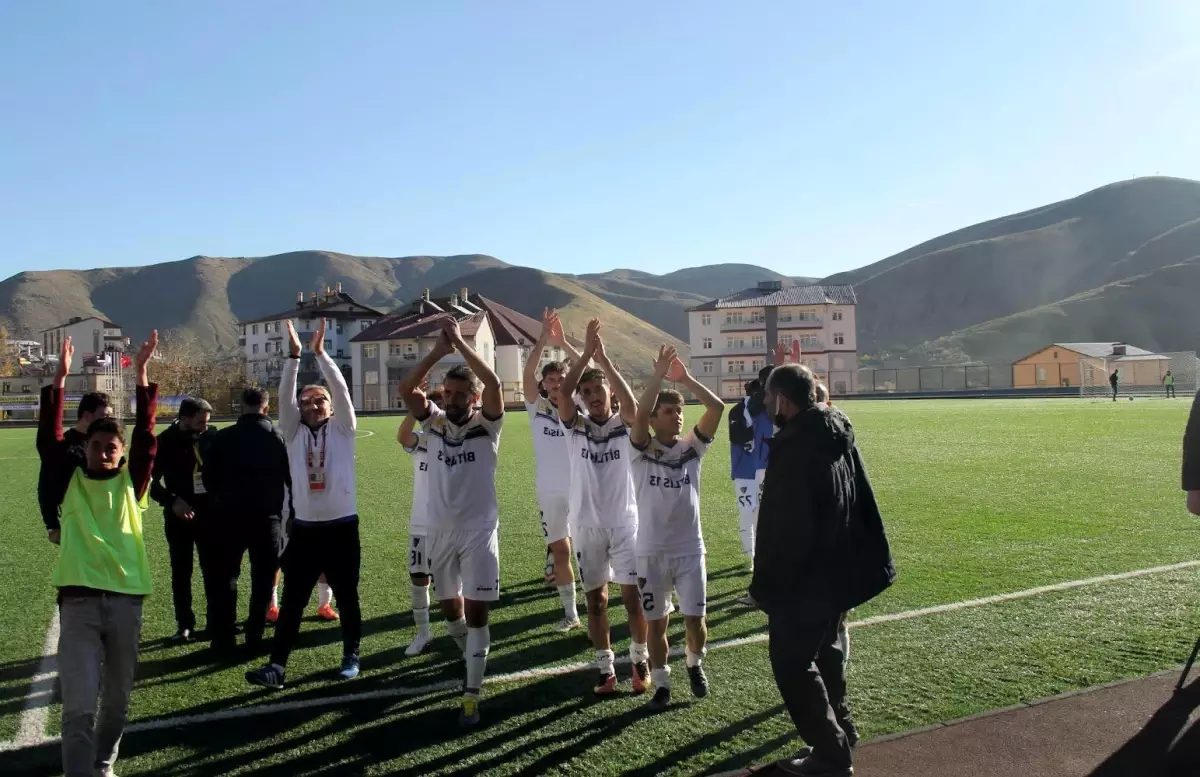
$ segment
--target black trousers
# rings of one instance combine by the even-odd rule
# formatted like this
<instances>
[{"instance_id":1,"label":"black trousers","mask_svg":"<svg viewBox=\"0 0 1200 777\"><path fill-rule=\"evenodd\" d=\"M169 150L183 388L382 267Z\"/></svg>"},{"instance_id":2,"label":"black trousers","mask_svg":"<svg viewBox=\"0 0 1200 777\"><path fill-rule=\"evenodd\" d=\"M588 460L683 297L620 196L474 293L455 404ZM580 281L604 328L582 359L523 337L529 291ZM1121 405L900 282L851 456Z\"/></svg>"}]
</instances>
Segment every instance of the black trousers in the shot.
<instances>
[{"instance_id":1,"label":"black trousers","mask_svg":"<svg viewBox=\"0 0 1200 777\"><path fill-rule=\"evenodd\" d=\"M208 605L207 612L208 624L212 625L211 595L219 577L219 559L206 535L206 530L210 516L198 510L192 520L186 520L176 517L168 507L165 511L164 525L170 561L173 605L177 629L196 630L196 619L193 605L192 582L195 558L198 557Z\"/></svg>"},{"instance_id":2,"label":"black trousers","mask_svg":"<svg viewBox=\"0 0 1200 777\"><path fill-rule=\"evenodd\" d=\"M1168 398L1175 398L1176 396L1175 388L1173 384L1166 384L1166 394Z\"/></svg>"},{"instance_id":3,"label":"black trousers","mask_svg":"<svg viewBox=\"0 0 1200 777\"><path fill-rule=\"evenodd\" d=\"M284 582L280 616L277 622L272 648L271 662L284 667L298 637L302 618L320 574L324 574L338 604L344 656L358 655L361 638L362 626L358 587L359 583L361 554L358 519L354 515L352 520L326 524L312 524L294 523L282 560Z\"/></svg>"},{"instance_id":4,"label":"black trousers","mask_svg":"<svg viewBox=\"0 0 1200 777\"><path fill-rule=\"evenodd\" d=\"M849 766L852 760L849 740L843 726L853 725L846 697L845 661L838 639L839 616L816 620L801 615L783 612L770 612L768 625L770 657L777 685L790 716L799 733L817 759L833 767Z\"/></svg>"},{"instance_id":5,"label":"black trousers","mask_svg":"<svg viewBox=\"0 0 1200 777\"><path fill-rule=\"evenodd\" d=\"M280 516L225 516L221 526L213 528L213 540L220 558L220 573L218 583L209 594L210 602L209 629L214 646L229 646L234 642L237 619L238 586L243 558L249 553L251 588L249 612L245 631L248 643L262 639L265 628L266 613L269 607L275 574L279 567L280 552L282 545L282 522Z\"/></svg>"}]
</instances>

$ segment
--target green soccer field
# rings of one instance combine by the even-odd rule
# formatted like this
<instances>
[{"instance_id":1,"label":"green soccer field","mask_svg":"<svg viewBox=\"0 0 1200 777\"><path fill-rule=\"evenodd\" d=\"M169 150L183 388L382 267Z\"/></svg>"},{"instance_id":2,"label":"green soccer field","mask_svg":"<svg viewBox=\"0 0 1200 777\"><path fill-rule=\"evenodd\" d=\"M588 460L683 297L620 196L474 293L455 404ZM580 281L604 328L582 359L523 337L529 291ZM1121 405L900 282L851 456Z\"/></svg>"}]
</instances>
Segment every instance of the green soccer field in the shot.
<instances>
[{"instance_id":1,"label":"green soccer field","mask_svg":"<svg viewBox=\"0 0 1200 777\"><path fill-rule=\"evenodd\" d=\"M413 633L405 553L412 464L393 439L397 418L371 418L360 421L358 499L362 522L363 675L350 683L332 679L341 656L338 626L309 619L288 667L288 688L275 694L246 686L241 674L253 664L215 665L202 644L174 648L164 642L174 631L161 512L154 505L145 517L157 593L147 601L139 678L118 770L121 775L296 774L701 774L788 754L799 745L775 690L763 640L765 617L734 603L748 582L737 538L737 512L728 475L728 447L718 438L703 467L703 522L708 549L711 695L700 702L678 681L673 710L650 718L629 690L627 666L617 667L625 693L603 702L590 697L593 670L568 671L594 655L583 632L558 635L549 628L561 614L556 593L541 584L544 551L534 492L532 442L523 412L507 417L499 473L502 597L494 611L482 727L462 735L455 724L462 663L435 617L435 641L424 655L410 660L402 654ZM1116 679L1144 675L1180 664L1200 631L1200 563L1200 520L1187 514L1179 487L1180 444L1188 402L1011 401L847 402L885 517L900 575L897 585L853 615L850 695L864 736L881 735ZM6 605L0 626L0 743L17 737L31 687L55 605L49 577L55 556L36 514L33 430L0 430L0 459L7 465L0 491L4 543L0 579ZM4 773L54 774L58 744L49 740L4 757ZM624 612L610 608L618 657L628 654ZM59 709L50 705L44 736L57 735ZM930 613L913 611L965 601L968 605ZM682 623L671 624L672 645L681 646ZM1141 574L1101 582L1090 579L1129 571ZM194 583L201 622L203 601L198 571ZM1038 593L1028 589L1084 580ZM1016 593L1012 599L973 600Z\"/></svg>"}]
</instances>

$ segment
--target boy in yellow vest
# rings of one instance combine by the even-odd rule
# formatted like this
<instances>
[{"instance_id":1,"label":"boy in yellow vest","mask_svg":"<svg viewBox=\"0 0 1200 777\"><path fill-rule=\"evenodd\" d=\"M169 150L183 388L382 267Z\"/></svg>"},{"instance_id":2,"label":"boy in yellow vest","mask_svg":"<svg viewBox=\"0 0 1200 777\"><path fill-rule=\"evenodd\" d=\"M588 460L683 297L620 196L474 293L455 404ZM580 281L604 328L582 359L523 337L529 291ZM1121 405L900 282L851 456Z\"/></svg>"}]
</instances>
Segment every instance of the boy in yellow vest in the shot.
<instances>
[{"instance_id":1,"label":"boy in yellow vest","mask_svg":"<svg viewBox=\"0 0 1200 777\"><path fill-rule=\"evenodd\" d=\"M58 667L62 698L62 752L65 777L111 777L128 710L137 662L144 597L151 593L151 574L143 538L142 516L156 449L154 430L157 387L148 383L145 365L157 347L158 334L154 331L136 354L136 422L128 447L121 422L105 417L92 421L85 434L83 462L62 444L64 388L74 350L69 337L64 341L54 385L39 418L38 447L44 466L69 483L63 500L59 531L50 533L50 540L61 546L52 580L59 590L60 634L58 648Z\"/></svg>"}]
</instances>

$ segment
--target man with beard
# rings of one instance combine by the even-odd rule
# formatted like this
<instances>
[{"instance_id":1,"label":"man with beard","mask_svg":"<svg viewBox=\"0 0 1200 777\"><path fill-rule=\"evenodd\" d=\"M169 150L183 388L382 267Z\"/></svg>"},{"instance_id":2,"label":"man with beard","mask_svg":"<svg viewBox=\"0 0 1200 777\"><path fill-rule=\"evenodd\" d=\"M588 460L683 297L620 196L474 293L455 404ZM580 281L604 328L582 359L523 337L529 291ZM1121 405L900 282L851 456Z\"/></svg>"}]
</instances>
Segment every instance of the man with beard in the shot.
<instances>
[{"instance_id":1,"label":"man with beard","mask_svg":"<svg viewBox=\"0 0 1200 777\"><path fill-rule=\"evenodd\" d=\"M427 545L430 570L448 631L462 650L467 669L458 723L469 727L480 723L479 700L491 640L488 619L490 604L499 599L498 506L495 481L499 443L505 410L500 381L489 365L463 340L457 321L449 315L440 321L441 333L432 351L400 382L399 393L409 411L421 423L427 445ZM457 351L465 362L448 370L443 381L443 408L432 404L417 390L437 361Z\"/></svg>"},{"instance_id":2,"label":"man with beard","mask_svg":"<svg viewBox=\"0 0 1200 777\"><path fill-rule=\"evenodd\" d=\"M559 391L565 370L560 362L550 361L541 368L541 381L537 379L537 367L547 344L562 348L569 353L573 362L579 361L580 355L567 341L555 310L548 309L543 312L541 333L528 356L524 370L524 391L536 458L536 492L541 515L541 524L554 574L554 580L565 615L553 628L560 633L582 626L578 615L568 522L570 472L567 457L566 436L557 409L561 402L571 403L569 396L564 400Z\"/></svg>"},{"instance_id":3,"label":"man with beard","mask_svg":"<svg viewBox=\"0 0 1200 777\"><path fill-rule=\"evenodd\" d=\"M155 458L149 496L162 507L170 560L173 603L177 630L171 641L185 643L193 640L196 624L192 603L192 581L194 553L199 555L201 571L205 586L209 626L213 624L214 561L208 534L211 527L210 497L203 481L203 473L216 432L208 426L212 411L210 404L202 399L187 397L180 404L177 420L158 435L158 452Z\"/></svg>"},{"instance_id":4,"label":"man with beard","mask_svg":"<svg viewBox=\"0 0 1200 777\"><path fill-rule=\"evenodd\" d=\"M759 517L755 570L750 591L768 617L769 653L775 677L786 707L800 735L810 747L798 757L776 763L779 772L817 777L849 777L852 773L852 750L858 738L846 697L845 661L838 633L845 613L878 595L895 581L896 573L882 519L848 418L839 409L816 403L816 381L810 369L793 363L775 368L768 377L765 404L779 430L771 441Z\"/></svg>"},{"instance_id":5,"label":"man with beard","mask_svg":"<svg viewBox=\"0 0 1200 777\"><path fill-rule=\"evenodd\" d=\"M327 320L322 319L310 343L326 385L309 385L295 392L302 347L292 321L288 320L289 360L283 371L280 389L280 429L287 447L291 475L293 511L287 545L281 561L284 575L283 601L273 640L270 663L245 675L248 682L273 689L283 688L287 660L298 637L303 613L323 572L340 606L343 653L338 676L353 680L360 672L361 615L358 592L361 560L359 525L356 502L356 417L349 389L340 369L324 348Z\"/></svg>"}]
</instances>

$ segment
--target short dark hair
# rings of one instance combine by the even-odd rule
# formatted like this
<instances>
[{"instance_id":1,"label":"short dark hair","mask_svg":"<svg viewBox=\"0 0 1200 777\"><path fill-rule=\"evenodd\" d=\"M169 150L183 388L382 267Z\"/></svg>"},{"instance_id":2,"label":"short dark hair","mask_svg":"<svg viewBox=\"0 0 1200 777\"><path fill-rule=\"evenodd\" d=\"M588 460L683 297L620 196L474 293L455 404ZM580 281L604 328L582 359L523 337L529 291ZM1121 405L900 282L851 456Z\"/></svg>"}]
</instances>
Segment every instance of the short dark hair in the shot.
<instances>
[{"instance_id":1,"label":"short dark hair","mask_svg":"<svg viewBox=\"0 0 1200 777\"><path fill-rule=\"evenodd\" d=\"M178 414L180 418L191 418L198 414L203 413L211 414L213 410L212 406L205 400L201 398L187 397L180 403Z\"/></svg>"},{"instance_id":2,"label":"short dark hair","mask_svg":"<svg viewBox=\"0 0 1200 777\"><path fill-rule=\"evenodd\" d=\"M469 382L472 392L479 392L480 388L480 382L470 367L464 364L459 364L449 369L445 374L443 382L450 380L464 380Z\"/></svg>"},{"instance_id":3,"label":"short dark hair","mask_svg":"<svg viewBox=\"0 0 1200 777\"><path fill-rule=\"evenodd\" d=\"M751 396L756 393L758 393L760 389L760 383L756 380L752 380L744 383L744 391L746 396Z\"/></svg>"},{"instance_id":4,"label":"short dark hair","mask_svg":"<svg viewBox=\"0 0 1200 777\"><path fill-rule=\"evenodd\" d=\"M654 407L650 415L655 415L662 405L684 405L685 401L683 396L680 392L670 389L664 389L659 391Z\"/></svg>"},{"instance_id":5,"label":"short dark hair","mask_svg":"<svg viewBox=\"0 0 1200 777\"><path fill-rule=\"evenodd\" d=\"M774 369L769 378L769 388L793 402L802 410L815 406L816 402L816 387L817 383L814 375L808 367L798 364L787 364Z\"/></svg>"},{"instance_id":6,"label":"short dark hair","mask_svg":"<svg viewBox=\"0 0 1200 777\"><path fill-rule=\"evenodd\" d=\"M543 379L549 374L554 373L564 374L566 371L565 366L562 362L556 361L551 361L542 366L541 375Z\"/></svg>"},{"instance_id":7,"label":"short dark hair","mask_svg":"<svg viewBox=\"0 0 1200 777\"><path fill-rule=\"evenodd\" d=\"M768 365L760 369L758 376L758 382L761 388L765 390L770 376L775 367Z\"/></svg>"},{"instance_id":8,"label":"short dark hair","mask_svg":"<svg viewBox=\"0 0 1200 777\"><path fill-rule=\"evenodd\" d=\"M241 399L243 408L252 408L257 409L262 407L268 401L268 391L257 387L248 387L243 391Z\"/></svg>"},{"instance_id":9,"label":"short dark hair","mask_svg":"<svg viewBox=\"0 0 1200 777\"><path fill-rule=\"evenodd\" d=\"M111 417L102 417L94 420L90 423L85 434L85 439L89 439L96 434L114 434L124 446L126 444L123 424L116 419Z\"/></svg>"},{"instance_id":10,"label":"short dark hair","mask_svg":"<svg viewBox=\"0 0 1200 777\"><path fill-rule=\"evenodd\" d=\"M77 411L77 418L81 420L84 414L101 412L112 404L110 397L107 393L99 392L90 392L83 395L80 400Z\"/></svg>"},{"instance_id":11,"label":"short dark hair","mask_svg":"<svg viewBox=\"0 0 1200 777\"><path fill-rule=\"evenodd\" d=\"M579 379L576 389L577 393L584 382L599 381L607 384L607 377L604 371L598 368L589 368L584 370Z\"/></svg>"}]
</instances>

